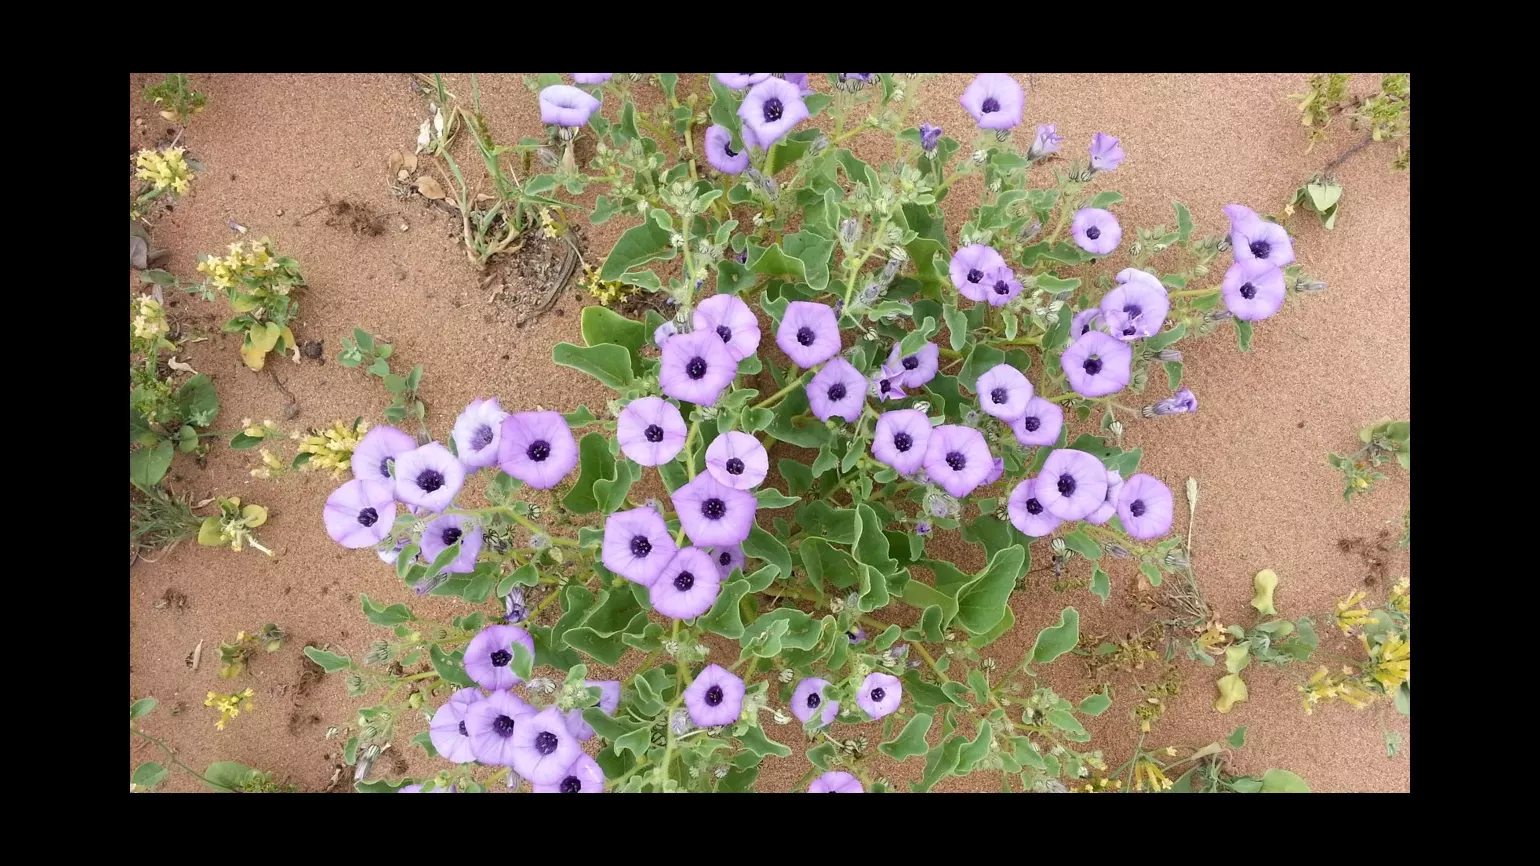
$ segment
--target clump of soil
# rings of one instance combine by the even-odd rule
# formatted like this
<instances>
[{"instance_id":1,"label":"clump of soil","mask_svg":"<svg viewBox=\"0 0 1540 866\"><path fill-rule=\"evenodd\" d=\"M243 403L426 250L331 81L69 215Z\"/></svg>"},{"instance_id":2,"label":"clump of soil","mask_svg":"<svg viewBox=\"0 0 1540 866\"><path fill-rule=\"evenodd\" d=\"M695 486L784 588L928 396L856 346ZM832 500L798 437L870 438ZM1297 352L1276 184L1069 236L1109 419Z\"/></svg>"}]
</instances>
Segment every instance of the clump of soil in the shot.
<instances>
[{"instance_id":1,"label":"clump of soil","mask_svg":"<svg viewBox=\"0 0 1540 866\"><path fill-rule=\"evenodd\" d=\"M527 232L518 252L497 257L491 274L483 281L483 287L490 290L489 302L500 300L513 310L515 328L521 328L551 311L561 296L562 289L571 281L578 268L578 255L571 245L561 238L548 238L536 228Z\"/></svg>"},{"instance_id":2,"label":"clump of soil","mask_svg":"<svg viewBox=\"0 0 1540 866\"><path fill-rule=\"evenodd\" d=\"M345 227L358 236L376 237L385 233L386 228L385 218L390 214L382 214L373 206L365 202L353 202L344 198L334 200L327 194L323 194L324 205L316 210L325 210L329 213L324 225L331 227Z\"/></svg>"},{"instance_id":3,"label":"clump of soil","mask_svg":"<svg viewBox=\"0 0 1540 866\"><path fill-rule=\"evenodd\" d=\"M168 587L154 606L159 609L185 610L189 599L185 594L173 587Z\"/></svg>"},{"instance_id":4,"label":"clump of soil","mask_svg":"<svg viewBox=\"0 0 1540 866\"><path fill-rule=\"evenodd\" d=\"M1395 548L1389 529L1380 531L1372 541L1366 537L1344 538L1338 539L1337 546L1343 553L1356 555L1367 569L1368 573L1364 580L1365 586L1374 586L1389 576L1389 553Z\"/></svg>"}]
</instances>

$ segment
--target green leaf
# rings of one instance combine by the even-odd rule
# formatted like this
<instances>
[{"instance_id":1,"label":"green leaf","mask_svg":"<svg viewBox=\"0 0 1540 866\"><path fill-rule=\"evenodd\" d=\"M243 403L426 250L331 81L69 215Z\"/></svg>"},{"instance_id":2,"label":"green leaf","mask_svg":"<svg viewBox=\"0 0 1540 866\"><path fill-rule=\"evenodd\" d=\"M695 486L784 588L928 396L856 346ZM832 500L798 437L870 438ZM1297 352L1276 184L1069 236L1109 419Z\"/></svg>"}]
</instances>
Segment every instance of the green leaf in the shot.
<instances>
[{"instance_id":1,"label":"green leaf","mask_svg":"<svg viewBox=\"0 0 1540 866\"><path fill-rule=\"evenodd\" d=\"M995 553L984 570L958 597L957 620L972 634L986 633L997 624L1003 616L1010 595L1015 587L1016 581L1023 573L1026 551L1018 545Z\"/></svg>"},{"instance_id":2,"label":"green leaf","mask_svg":"<svg viewBox=\"0 0 1540 866\"><path fill-rule=\"evenodd\" d=\"M1262 776L1260 793L1311 793L1309 786L1301 777L1291 771L1276 769L1270 769Z\"/></svg>"},{"instance_id":3,"label":"green leaf","mask_svg":"<svg viewBox=\"0 0 1540 866\"><path fill-rule=\"evenodd\" d=\"M1082 735L1087 732L1076 718L1070 713L1063 709L1056 708L1048 711L1046 715L1047 720L1054 726L1072 734Z\"/></svg>"},{"instance_id":4,"label":"green leaf","mask_svg":"<svg viewBox=\"0 0 1540 866\"><path fill-rule=\"evenodd\" d=\"M917 783L911 783L912 790L919 792L929 791L940 779L952 773L958 765L960 751L967 742L962 736L955 736L927 752L926 766L921 780Z\"/></svg>"},{"instance_id":5,"label":"green leaf","mask_svg":"<svg viewBox=\"0 0 1540 866\"><path fill-rule=\"evenodd\" d=\"M897 761L903 761L914 756L925 754L928 749L926 738L932 725L933 715L926 713L919 713L909 720L899 735L892 740L880 744L878 748L881 753Z\"/></svg>"},{"instance_id":6,"label":"green leaf","mask_svg":"<svg viewBox=\"0 0 1540 866\"><path fill-rule=\"evenodd\" d=\"M390 605L383 608L375 604L367 594L361 594L360 598L363 612L368 620L375 625L386 626L391 626L414 620L414 616L406 605L399 603Z\"/></svg>"},{"instance_id":7,"label":"green leaf","mask_svg":"<svg viewBox=\"0 0 1540 866\"><path fill-rule=\"evenodd\" d=\"M1172 201L1177 218L1179 241L1184 244L1188 242L1192 234L1194 226L1189 209L1179 201Z\"/></svg>"},{"instance_id":8,"label":"green leaf","mask_svg":"<svg viewBox=\"0 0 1540 866\"><path fill-rule=\"evenodd\" d=\"M604 479L614 479L616 475L616 461L610 452L608 438L598 432L590 432L583 437L579 444L580 474L577 481L563 500L563 505L576 514L590 514L599 510L599 505L594 495L594 482Z\"/></svg>"},{"instance_id":9,"label":"green leaf","mask_svg":"<svg viewBox=\"0 0 1540 866\"><path fill-rule=\"evenodd\" d=\"M462 687L472 687L476 685L474 681L465 671L463 667L463 650L450 653L435 645L429 647L429 657L430 663L439 676L447 682Z\"/></svg>"},{"instance_id":10,"label":"green leaf","mask_svg":"<svg viewBox=\"0 0 1540 866\"><path fill-rule=\"evenodd\" d=\"M567 628L562 634L563 641L569 646L603 664L612 665L618 662L627 649L621 635L628 633L642 633L648 619L630 585L623 585L617 588L600 590L597 604L589 609L579 625Z\"/></svg>"},{"instance_id":11,"label":"green leaf","mask_svg":"<svg viewBox=\"0 0 1540 866\"><path fill-rule=\"evenodd\" d=\"M960 351L967 343L969 336L969 331L966 315L951 305L946 305L943 309L943 317L950 335L950 346L953 351Z\"/></svg>"},{"instance_id":12,"label":"green leaf","mask_svg":"<svg viewBox=\"0 0 1540 866\"><path fill-rule=\"evenodd\" d=\"M176 396L183 419L190 421L200 426L207 427L218 413L219 405L213 381L206 375L201 373L194 376L181 386Z\"/></svg>"},{"instance_id":13,"label":"green leaf","mask_svg":"<svg viewBox=\"0 0 1540 866\"><path fill-rule=\"evenodd\" d=\"M1102 548L1082 530L1077 530L1062 537L1068 548L1091 560L1099 560L1103 554Z\"/></svg>"},{"instance_id":14,"label":"green leaf","mask_svg":"<svg viewBox=\"0 0 1540 866\"><path fill-rule=\"evenodd\" d=\"M314 647L305 647L304 654L330 674L352 667L351 659L347 656L333 653Z\"/></svg>"},{"instance_id":15,"label":"green leaf","mask_svg":"<svg viewBox=\"0 0 1540 866\"><path fill-rule=\"evenodd\" d=\"M623 346L608 344L590 347L581 347L568 343L559 343L553 348L552 359L556 364L578 370L592 376L603 384L615 390L624 390L632 384L633 378L630 354Z\"/></svg>"},{"instance_id":16,"label":"green leaf","mask_svg":"<svg viewBox=\"0 0 1540 866\"><path fill-rule=\"evenodd\" d=\"M1262 615L1277 615L1274 605L1274 595L1278 582L1278 575L1271 569L1266 569L1257 573L1254 579L1254 596L1250 605Z\"/></svg>"},{"instance_id":17,"label":"green leaf","mask_svg":"<svg viewBox=\"0 0 1540 866\"><path fill-rule=\"evenodd\" d=\"M175 445L169 440L162 440L153 447L140 449L130 452L130 478L132 483L144 490L148 490L160 482L166 475L175 453Z\"/></svg>"},{"instance_id":18,"label":"green leaf","mask_svg":"<svg viewBox=\"0 0 1540 866\"><path fill-rule=\"evenodd\" d=\"M1094 565L1090 585L1090 592L1099 597L1104 605L1110 595L1110 578L1098 565Z\"/></svg>"},{"instance_id":19,"label":"green leaf","mask_svg":"<svg viewBox=\"0 0 1540 866\"><path fill-rule=\"evenodd\" d=\"M1090 206L1094 208L1103 209L1107 208L1122 201L1123 197L1120 193L1113 191L1103 191L1094 197Z\"/></svg>"},{"instance_id":20,"label":"green leaf","mask_svg":"<svg viewBox=\"0 0 1540 866\"><path fill-rule=\"evenodd\" d=\"M799 283L807 283L806 265L801 259L788 254L781 244L777 243L765 248L750 245L747 266L752 272L769 276L788 277Z\"/></svg>"},{"instance_id":21,"label":"green leaf","mask_svg":"<svg viewBox=\"0 0 1540 866\"><path fill-rule=\"evenodd\" d=\"M1238 319L1235 319L1235 325L1239 347L1242 352L1248 352L1251 350L1253 334L1253 328L1251 322Z\"/></svg>"},{"instance_id":22,"label":"green leaf","mask_svg":"<svg viewBox=\"0 0 1540 866\"><path fill-rule=\"evenodd\" d=\"M1063 610L1057 624L1038 633L1031 655L1032 660L1039 664L1049 663L1075 647L1079 639L1079 615L1076 609L1070 607Z\"/></svg>"},{"instance_id":23,"label":"green leaf","mask_svg":"<svg viewBox=\"0 0 1540 866\"><path fill-rule=\"evenodd\" d=\"M264 441L262 437L253 437L249 436L244 433L237 433L230 441L230 447L234 450L249 450L258 446Z\"/></svg>"},{"instance_id":24,"label":"green leaf","mask_svg":"<svg viewBox=\"0 0 1540 866\"><path fill-rule=\"evenodd\" d=\"M591 305L583 308L581 316L581 331L586 344L591 347L607 344L619 345L627 349L631 356L633 372L638 374L642 371L640 349L647 341L648 337L645 325L625 317L601 305Z\"/></svg>"},{"instance_id":25,"label":"green leaf","mask_svg":"<svg viewBox=\"0 0 1540 866\"><path fill-rule=\"evenodd\" d=\"M799 497L788 496L773 488L768 487L755 491L759 509L776 509L790 506L801 501Z\"/></svg>"},{"instance_id":26,"label":"green leaf","mask_svg":"<svg viewBox=\"0 0 1540 866\"><path fill-rule=\"evenodd\" d=\"M905 603L925 611L928 620L928 608L934 607L938 609L939 618L938 627L943 630L957 614L958 603L956 598L940 591L935 587L913 578L904 586L900 596Z\"/></svg>"},{"instance_id":27,"label":"green leaf","mask_svg":"<svg viewBox=\"0 0 1540 866\"><path fill-rule=\"evenodd\" d=\"M973 770L988 755L993 736L993 725L980 725L977 735L974 740L968 742L959 749L959 755L956 768L953 772L957 775L965 775Z\"/></svg>"},{"instance_id":28,"label":"green leaf","mask_svg":"<svg viewBox=\"0 0 1540 866\"><path fill-rule=\"evenodd\" d=\"M523 681L528 681L531 677L534 664L534 655L524 644L518 641L513 641L511 645L512 659L509 665L511 671Z\"/></svg>"},{"instance_id":29,"label":"green leaf","mask_svg":"<svg viewBox=\"0 0 1540 866\"><path fill-rule=\"evenodd\" d=\"M831 545L827 539L815 536L804 539L799 551L805 570L814 587L819 587L821 581L826 581L841 589L847 589L856 585L860 578L860 571L856 562L848 553Z\"/></svg>"},{"instance_id":30,"label":"green leaf","mask_svg":"<svg viewBox=\"0 0 1540 866\"><path fill-rule=\"evenodd\" d=\"M153 787L163 781L169 775L169 771L159 762L151 761L143 764L136 768L131 776L131 783L140 787L147 788Z\"/></svg>"},{"instance_id":31,"label":"green leaf","mask_svg":"<svg viewBox=\"0 0 1540 866\"><path fill-rule=\"evenodd\" d=\"M787 757L791 755L791 749L780 743L769 739L759 726L751 726L746 732L737 737L746 750L761 758L771 755L778 757Z\"/></svg>"},{"instance_id":32,"label":"green leaf","mask_svg":"<svg viewBox=\"0 0 1540 866\"><path fill-rule=\"evenodd\" d=\"M203 774L205 782L217 790L235 791L248 782L255 771L242 763L230 761L220 761L209 765Z\"/></svg>"},{"instance_id":33,"label":"green leaf","mask_svg":"<svg viewBox=\"0 0 1540 866\"><path fill-rule=\"evenodd\" d=\"M1235 750L1244 747L1246 740L1247 726L1238 726L1227 738L1228 745Z\"/></svg>"},{"instance_id":34,"label":"green leaf","mask_svg":"<svg viewBox=\"0 0 1540 866\"><path fill-rule=\"evenodd\" d=\"M1084 715L1099 716L1109 708L1112 702L1105 692L1090 695L1077 706L1077 711Z\"/></svg>"},{"instance_id":35,"label":"green leaf","mask_svg":"<svg viewBox=\"0 0 1540 866\"><path fill-rule=\"evenodd\" d=\"M967 643L974 648L982 648L988 645L1014 628L1017 619L1013 611L1008 605L1004 610L1004 615L996 625L988 631L974 636Z\"/></svg>"},{"instance_id":36,"label":"green leaf","mask_svg":"<svg viewBox=\"0 0 1540 866\"><path fill-rule=\"evenodd\" d=\"M611 250L600 271L600 278L605 281L617 281L627 270L654 260L672 260L675 256L675 251L671 244L671 233L650 219L642 224L626 231Z\"/></svg>"},{"instance_id":37,"label":"green leaf","mask_svg":"<svg viewBox=\"0 0 1540 866\"><path fill-rule=\"evenodd\" d=\"M745 628L742 620L740 600L749 590L749 581L740 579L730 581L723 585L713 606L697 623L702 628L713 633L735 640L743 635Z\"/></svg>"},{"instance_id":38,"label":"green leaf","mask_svg":"<svg viewBox=\"0 0 1540 866\"><path fill-rule=\"evenodd\" d=\"M750 534L743 544L744 551L747 556L759 559L776 568L781 576L790 576L792 567L791 558L786 546L777 538L763 529L756 523L751 529Z\"/></svg>"},{"instance_id":39,"label":"green leaf","mask_svg":"<svg viewBox=\"0 0 1540 866\"><path fill-rule=\"evenodd\" d=\"M601 479L593 483L593 496L599 512L608 514L620 509L625 503L626 498L634 482L639 479L640 469L626 459L616 462L616 477L612 479Z\"/></svg>"},{"instance_id":40,"label":"green leaf","mask_svg":"<svg viewBox=\"0 0 1540 866\"><path fill-rule=\"evenodd\" d=\"M145 717L154 711L158 705L157 699L153 697L147 697L131 703L130 712L131 721Z\"/></svg>"}]
</instances>

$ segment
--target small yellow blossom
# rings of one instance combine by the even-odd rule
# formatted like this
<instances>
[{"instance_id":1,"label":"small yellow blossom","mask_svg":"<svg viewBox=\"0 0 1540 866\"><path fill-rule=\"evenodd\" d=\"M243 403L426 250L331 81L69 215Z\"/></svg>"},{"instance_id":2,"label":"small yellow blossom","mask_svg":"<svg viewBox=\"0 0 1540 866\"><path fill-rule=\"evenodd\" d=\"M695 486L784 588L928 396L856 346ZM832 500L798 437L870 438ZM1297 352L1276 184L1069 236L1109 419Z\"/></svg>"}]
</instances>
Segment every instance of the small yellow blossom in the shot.
<instances>
[{"instance_id":1,"label":"small yellow blossom","mask_svg":"<svg viewBox=\"0 0 1540 866\"><path fill-rule=\"evenodd\" d=\"M1339 629L1346 635L1352 635L1354 630L1365 625L1373 620L1373 613L1361 605L1362 600L1367 596L1363 591L1354 591L1347 597L1336 604L1336 623Z\"/></svg>"},{"instance_id":2,"label":"small yellow blossom","mask_svg":"<svg viewBox=\"0 0 1540 866\"><path fill-rule=\"evenodd\" d=\"M311 455L302 466L308 471L319 469L331 471L334 478L339 478L351 468L351 456L370 427L359 418L350 424L339 421L324 430L314 431L302 438L298 449L298 453Z\"/></svg>"},{"instance_id":3,"label":"small yellow blossom","mask_svg":"<svg viewBox=\"0 0 1540 866\"><path fill-rule=\"evenodd\" d=\"M184 157L185 149L180 147L169 147L161 151L141 150L136 157L136 177L150 183L154 191L169 189L175 194L180 196L188 191L192 176L192 172Z\"/></svg>"},{"instance_id":4,"label":"small yellow blossom","mask_svg":"<svg viewBox=\"0 0 1540 866\"><path fill-rule=\"evenodd\" d=\"M637 292L636 287L618 282L605 281L601 279L599 271L584 264L585 277L582 284L593 297L602 305L611 306Z\"/></svg>"},{"instance_id":5,"label":"small yellow blossom","mask_svg":"<svg viewBox=\"0 0 1540 866\"><path fill-rule=\"evenodd\" d=\"M221 694L209 691L204 706L215 708L220 711L220 717L216 724L216 730L224 730L226 724L244 711L250 712L252 708L251 698L255 697L253 689L248 687L242 692L231 694Z\"/></svg>"},{"instance_id":6,"label":"small yellow blossom","mask_svg":"<svg viewBox=\"0 0 1540 866\"><path fill-rule=\"evenodd\" d=\"M1393 694L1400 686L1410 678L1410 643L1409 638L1393 633L1385 637L1370 653L1373 663L1369 670L1369 675L1380 684L1387 694Z\"/></svg>"},{"instance_id":7,"label":"small yellow blossom","mask_svg":"<svg viewBox=\"0 0 1540 866\"><path fill-rule=\"evenodd\" d=\"M1332 676L1326 667L1322 666L1305 684L1299 687L1305 712L1311 714L1317 705L1339 700L1352 706L1356 709L1363 709L1376 701L1377 695L1366 689L1359 680L1348 675L1339 679Z\"/></svg>"},{"instance_id":8,"label":"small yellow blossom","mask_svg":"<svg viewBox=\"0 0 1540 866\"><path fill-rule=\"evenodd\" d=\"M1409 578L1403 578L1394 585L1391 591L1388 603L1391 608L1409 616L1410 612L1410 585Z\"/></svg>"},{"instance_id":9,"label":"small yellow blossom","mask_svg":"<svg viewBox=\"0 0 1540 866\"><path fill-rule=\"evenodd\" d=\"M151 296L145 295L137 298L136 304L137 308L133 324L135 338L159 341L170 331L162 305Z\"/></svg>"},{"instance_id":10,"label":"small yellow blossom","mask_svg":"<svg viewBox=\"0 0 1540 866\"><path fill-rule=\"evenodd\" d=\"M1134 777L1135 781L1134 790L1141 791L1148 789L1154 791L1160 791L1169 789L1174 785L1158 765L1142 756L1136 763L1134 770Z\"/></svg>"}]
</instances>

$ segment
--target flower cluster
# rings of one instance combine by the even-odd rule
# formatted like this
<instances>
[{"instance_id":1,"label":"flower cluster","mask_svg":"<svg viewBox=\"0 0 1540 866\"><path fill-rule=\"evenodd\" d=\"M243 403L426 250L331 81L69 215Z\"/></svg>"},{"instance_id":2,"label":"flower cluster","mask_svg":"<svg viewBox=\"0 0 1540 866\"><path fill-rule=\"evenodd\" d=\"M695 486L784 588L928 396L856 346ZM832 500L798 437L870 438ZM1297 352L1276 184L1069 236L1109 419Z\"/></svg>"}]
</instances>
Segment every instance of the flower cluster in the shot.
<instances>
[{"instance_id":1,"label":"flower cluster","mask_svg":"<svg viewBox=\"0 0 1540 866\"><path fill-rule=\"evenodd\" d=\"M158 151L140 150L135 159L136 168L135 177L149 184L153 193L159 194L167 190L179 196L187 193L193 176L192 171L185 158L185 148L172 146Z\"/></svg>"},{"instance_id":2,"label":"flower cluster","mask_svg":"<svg viewBox=\"0 0 1540 866\"><path fill-rule=\"evenodd\" d=\"M253 689L248 687L239 693L223 694L208 691L204 706L217 709L220 715L216 725L216 730L223 731L227 723L235 718L243 711L250 712L252 708L252 699L255 693Z\"/></svg>"}]
</instances>

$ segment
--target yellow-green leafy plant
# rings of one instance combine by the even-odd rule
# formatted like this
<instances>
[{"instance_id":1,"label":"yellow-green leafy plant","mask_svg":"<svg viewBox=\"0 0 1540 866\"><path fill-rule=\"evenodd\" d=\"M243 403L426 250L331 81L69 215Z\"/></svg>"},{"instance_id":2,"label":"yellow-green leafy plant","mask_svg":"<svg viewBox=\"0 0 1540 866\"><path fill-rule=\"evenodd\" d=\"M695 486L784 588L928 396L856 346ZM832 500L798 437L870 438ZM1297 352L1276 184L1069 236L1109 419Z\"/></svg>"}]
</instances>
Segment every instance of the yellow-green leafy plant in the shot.
<instances>
[{"instance_id":1,"label":"yellow-green leafy plant","mask_svg":"<svg viewBox=\"0 0 1540 866\"><path fill-rule=\"evenodd\" d=\"M185 126L190 118L205 109L207 100L206 94L192 88L188 76L183 73L168 74L163 81L147 87L144 94L159 110L160 115L164 120Z\"/></svg>"},{"instance_id":2,"label":"yellow-green leafy plant","mask_svg":"<svg viewBox=\"0 0 1540 866\"><path fill-rule=\"evenodd\" d=\"M202 439L212 434L200 432L211 425L219 410L219 403L213 382L206 374L196 373L179 385L172 378L174 371L192 371L191 367L174 360L164 361L162 355L176 350L162 303L151 295L133 295L130 300L130 482L145 491L151 490L165 477L177 450L190 453L200 449Z\"/></svg>"},{"instance_id":3,"label":"yellow-green leafy plant","mask_svg":"<svg viewBox=\"0 0 1540 866\"><path fill-rule=\"evenodd\" d=\"M242 505L239 497L221 498L216 499L221 512L217 515L211 515L202 522L198 535L199 544L206 546L228 546L234 551L240 551L243 546L249 546L271 556L275 554L256 539L251 531L266 523L268 512L265 507L254 504Z\"/></svg>"}]
</instances>

